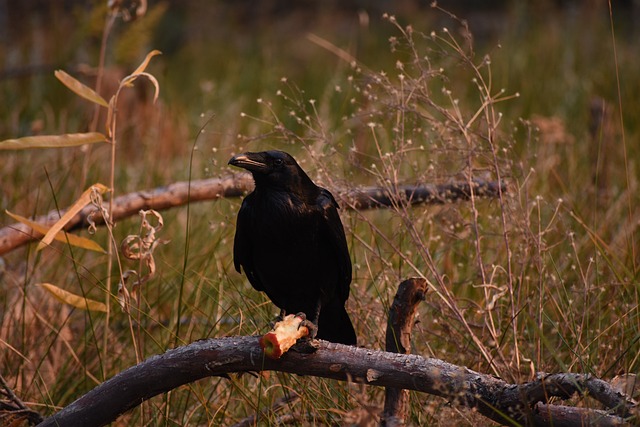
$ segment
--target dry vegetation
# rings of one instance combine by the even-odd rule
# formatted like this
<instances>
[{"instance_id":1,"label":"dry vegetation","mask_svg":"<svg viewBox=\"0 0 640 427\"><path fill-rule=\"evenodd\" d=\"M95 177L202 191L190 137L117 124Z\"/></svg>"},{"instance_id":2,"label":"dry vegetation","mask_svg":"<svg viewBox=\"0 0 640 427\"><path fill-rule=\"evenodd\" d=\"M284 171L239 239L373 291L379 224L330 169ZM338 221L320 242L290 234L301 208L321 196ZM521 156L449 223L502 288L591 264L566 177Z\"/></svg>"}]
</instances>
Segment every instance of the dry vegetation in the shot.
<instances>
[{"instance_id":1,"label":"dry vegetation","mask_svg":"<svg viewBox=\"0 0 640 427\"><path fill-rule=\"evenodd\" d=\"M503 50L479 54L466 24L445 14L448 27L437 26L433 19L412 27L407 20L385 15L382 31L392 35L379 63L363 61L317 34L304 46L331 63L320 80L306 88L274 67L261 76L263 87L251 103L232 73L242 62L229 69L229 81L214 84L204 78L195 96L211 100L211 110L200 117L163 78L172 74L152 62L148 70L159 79L161 98L152 104L153 88L140 80L124 90L114 128L118 136L111 169L111 146L1 153L2 208L28 217L68 206L93 182L110 183L118 194L188 178L229 174L225 161L236 151L276 148L292 152L317 183L335 191L347 191L362 185L377 185L391 190L400 185L480 178L504 181L509 189L496 200L408 208L401 203L386 211L341 211L354 264L354 275L349 306L361 346L383 349L387 311L399 283L408 276L427 279L431 291L416 320L412 351L518 382L531 380L537 372L581 372L607 379L639 370L638 253L637 146L637 125L625 116L638 111L637 100L621 96L615 89L616 70L629 94L639 89L626 79L627 68L640 65L622 42L616 59L608 56L590 64L607 79L577 75L564 86L562 76L582 69L579 59L554 76L546 73L559 65L539 51L581 52L581 40L569 44L557 22L521 46L510 45L508 37L523 41L507 30ZM36 253L35 245L15 251L0 260L0 375L29 406L46 416L116 373L146 357L204 337L264 333L277 310L233 270L231 248L239 200L229 199L163 212L163 229L142 227L136 218L118 223L110 235L104 227L89 237L115 252L110 256L59 243ZM292 390L302 398L284 410L309 424L363 423L376 418L382 406L382 389L285 374L268 374L201 381L152 400L120 418L118 425L230 425L271 405ZM409 423L415 425L477 425L486 421L439 398L411 393ZM50 134L86 130L94 110L87 104L53 106L43 99L43 116L30 121ZM50 283L73 293L109 303L109 313L83 311L53 299L38 283ZM130 260L121 251L121 241L136 235L154 255ZM29 133L20 126L5 125L2 140ZM10 113L3 108L6 124L31 115L27 108ZM613 45L611 30L601 23L602 48ZM130 294L118 296L117 284L126 281ZM134 289L131 280L154 272ZM118 88L104 83L105 99ZM22 88L7 84L3 91L19 93ZM66 119L83 110L85 121ZM267 414L265 420L275 424L281 415ZM130 303L123 312L118 304L119 298ZM171 59L159 58L159 63L169 68ZM184 78L177 86L197 84ZM110 37L135 37L122 32ZM4 215L2 225L13 222Z\"/></svg>"}]
</instances>

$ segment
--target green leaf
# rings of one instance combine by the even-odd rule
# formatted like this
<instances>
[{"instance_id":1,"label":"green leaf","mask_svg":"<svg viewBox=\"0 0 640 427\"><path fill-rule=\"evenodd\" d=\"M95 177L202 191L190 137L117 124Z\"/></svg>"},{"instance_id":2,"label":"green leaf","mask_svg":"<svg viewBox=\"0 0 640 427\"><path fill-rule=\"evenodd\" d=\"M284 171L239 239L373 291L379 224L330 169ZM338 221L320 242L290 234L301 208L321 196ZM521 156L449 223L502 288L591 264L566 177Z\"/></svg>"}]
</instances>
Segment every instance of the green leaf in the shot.
<instances>
[{"instance_id":1,"label":"green leaf","mask_svg":"<svg viewBox=\"0 0 640 427\"><path fill-rule=\"evenodd\" d=\"M62 70L55 70L55 77L71 90L80 96L96 104L100 105L104 107L108 107L108 102L92 89L82 83Z\"/></svg>"},{"instance_id":2,"label":"green leaf","mask_svg":"<svg viewBox=\"0 0 640 427\"><path fill-rule=\"evenodd\" d=\"M0 141L0 150L15 150L39 148L55 148L68 147L108 141L102 133L96 132L90 132L88 133L80 133L56 135L46 135L32 136L15 139L11 139Z\"/></svg>"}]
</instances>

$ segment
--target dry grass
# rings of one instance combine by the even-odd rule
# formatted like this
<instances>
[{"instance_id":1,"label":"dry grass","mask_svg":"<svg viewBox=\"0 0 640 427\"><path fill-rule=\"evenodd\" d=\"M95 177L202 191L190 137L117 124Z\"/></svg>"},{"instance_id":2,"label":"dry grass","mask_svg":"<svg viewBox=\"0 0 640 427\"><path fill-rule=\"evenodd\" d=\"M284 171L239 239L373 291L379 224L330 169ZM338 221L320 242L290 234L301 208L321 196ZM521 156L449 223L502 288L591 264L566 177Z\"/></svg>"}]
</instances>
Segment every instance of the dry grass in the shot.
<instances>
[{"instance_id":1,"label":"dry grass","mask_svg":"<svg viewBox=\"0 0 640 427\"><path fill-rule=\"evenodd\" d=\"M430 294L417 319L412 351L520 382L531 379L536 372L588 372L608 380L618 373L638 371L639 335L636 242L638 237L637 174L634 161L625 172L617 165L624 155L633 160L637 148L625 153L618 140L625 131L629 140L636 135L635 123L622 130L612 101L590 135L583 118L583 132L576 131L567 102L555 113L543 107L529 118L526 112L538 110L527 79L503 89L499 73L511 59L509 51L478 54L466 23L449 18L449 27L419 31L386 15L386 31L394 32L382 64L356 62L320 36L314 41L340 56L312 97L292 79L267 75L265 81L280 80L278 87L268 86L253 104L240 92L217 92L228 101L196 140L192 166L188 166L190 141L183 118L194 116L187 106L149 105L148 95L125 101L114 174L118 193L193 176L227 174L226 160L235 152L273 148L291 151L316 182L334 191L372 184L393 190L397 185L481 178L506 181L509 190L497 200L473 199L468 203L408 208L399 202L393 209L362 212L341 211L355 269L349 305L361 345L381 349L388 307L401 280L414 275L429 280ZM143 284L127 313L117 309L117 280L107 281L106 257L59 244L38 254L30 247L6 256L2 280L0 336L2 374L19 395L46 415L140 359L203 337L264 333L276 309L233 270L231 250L238 200L222 200L163 213L164 227L155 237L171 241L154 249L155 276ZM273 373L202 381L153 399L120 419L115 425L229 425L272 405L290 389L302 395L300 400L264 421L275 424L282 413L294 414L304 425L375 421L384 397L380 389ZM22 214L45 212L57 205L67 207L87 184L109 177L109 154L105 146L87 153L71 150L4 154L3 183L12 183L3 196L3 207ZM410 423L414 425L479 425L478 416L434 397L411 393ZM96 300L104 300L107 288L112 307L108 326L104 315L74 310L51 299L35 284L46 281ZM112 229L116 243L141 232L139 221L131 219ZM148 269L117 254L118 271ZM536 55L540 45L532 42L520 55ZM104 228L94 237L102 243L109 242ZM607 66L624 70L625 59ZM549 47L557 41L551 31L546 42ZM538 78L531 69L523 77Z\"/></svg>"}]
</instances>

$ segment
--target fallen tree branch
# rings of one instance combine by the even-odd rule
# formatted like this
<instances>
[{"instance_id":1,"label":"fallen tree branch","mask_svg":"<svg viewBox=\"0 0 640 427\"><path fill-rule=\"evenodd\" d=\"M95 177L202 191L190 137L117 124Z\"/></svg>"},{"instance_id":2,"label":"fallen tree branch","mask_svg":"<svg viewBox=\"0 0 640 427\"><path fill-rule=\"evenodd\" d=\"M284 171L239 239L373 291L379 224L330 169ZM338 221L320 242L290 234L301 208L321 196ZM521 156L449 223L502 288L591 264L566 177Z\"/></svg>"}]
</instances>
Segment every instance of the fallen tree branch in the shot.
<instances>
[{"instance_id":1,"label":"fallen tree branch","mask_svg":"<svg viewBox=\"0 0 640 427\"><path fill-rule=\"evenodd\" d=\"M40 426L75 425L102 426L115 420L119 415L152 397L180 386L206 377L223 375L234 372L275 370L285 372L381 386L409 389L428 393L448 399L451 403L475 409L482 415L505 425L521 424L534 425L557 425L555 415L559 408L572 413L579 409L581 422L593 425L625 425L624 417L628 417L633 405L606 383L588 375L574 374L552 374L522 385L509 384L502 380L436 359L378 351L316 340L317 350L312 353L297 352L295 347L278 360L265 358L258 344L259 336L247 337L231 337L202 340L153 357L116 375L44 421ZM547 402L553 395L564 399L575 392L583 394L588 391L590 396L604 403L615 415L602 411L546 405L546 415L542 416L537 402Z\"/></svg>"},{"instance_id":2,"label":"fallen tree branch","mask_svg":"<svg viewBox=\"0 0 640 427\"><path fill-rule=\"evenodd\" d=\"M157 211L184 205L190 201L195 202L207 200L212 200L223 197L239 197L254 185L250 175L239 175L220 179L211 179L188 182L180 182L146 191L142 191L126 194L115 198L113 202L113 221L116 222L120 220L137 214L141 210L153 209ZM0 256L39 237L30 227L21 223L15 223L0 229ZM97 209L93 206L87 206L78 214L69 221L65 228L66 232L88 227L90 215ZM45 215L37 217L33 221L48 227L56 223L65 212L54 210ZM96 214L94 218L97 225L103 225L101 216Z\"/></svg>"},{"instance_id":3,"label":"fallen tree branch","mask_svg":"<svg viewBox=\"0 0 640 427\"><path fill-rule=\"evenodd\" d=\"M414 205L423 204L444 204L464 200L469 200L473 191L474 197L497 198L502 193L507 192L504 184L477 179L470 184L466 181L442 184L431 184L416 186L399 186L396 194L377 187L366 187L342 194L340 200L350 208L360 210L385 207L391 207L404 204Z\"/></svg>"},{"instance_id":4,"label":"fallen tree branch","mask_svg":"<svg viewBox=\"0 0 640 427\"><path fill-rule=\"evenodd\" d=\"M113 202L113 222L138 214L141 209L153 209L158 211L180 206L193 202L213 200L221 198L239 197L254 188L254 184L250 174L237 174L229 177L179 182L150 190L135 192L116 197ZM402 201L412 204L425 203L440 204L468 199L471 194L470 185L466 182L459 183L408 187L400 187L398 195L393 195L382 189L371 187L343 194L340 198L345 206L363 209L392 206ZM14 223L0 229L0 256L7 253L38 238L39 234L35 232L28 226L21 223ZM500 191L505 191L504 187L500 188L497 183L478 180L472 185L475 196L497 197ZM92 206L88 206L70 220L65 228L67 232L87 227L89 215L97 209ZM65 212L53 211L38 217L33 220L44 226L51 227ZM95 215L96 224L103 224L100 215Z\"/></svg>"},{"instance_id":5,"label":"fallen tree branch","mask_svg":"<svg viewBox=\"0 0 640 427\"><path fill-rule=\"evenodd\" d=\"M385 347L386 351L403 354L410 354L411 342L411 334L415 316L419 303L424 300L427 289L427 281L421 278L413 278L404 281L400 284L389 311L389 318L386 333ZM404 425L406 417L406 405L409 391L388 386L385 392L385 400L381 423L382 427L392 427Z\"/></svg>"}]
</instances>

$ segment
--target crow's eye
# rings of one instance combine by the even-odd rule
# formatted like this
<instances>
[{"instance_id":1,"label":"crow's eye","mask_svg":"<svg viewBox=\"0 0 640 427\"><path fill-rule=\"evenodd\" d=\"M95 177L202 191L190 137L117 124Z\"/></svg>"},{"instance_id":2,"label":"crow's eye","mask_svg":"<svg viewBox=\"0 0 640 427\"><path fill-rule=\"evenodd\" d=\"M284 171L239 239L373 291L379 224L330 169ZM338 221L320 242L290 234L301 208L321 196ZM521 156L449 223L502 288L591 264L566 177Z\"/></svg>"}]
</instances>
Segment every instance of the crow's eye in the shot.
<instances>
[{"instance_id":1,"label":"crow's eye","mask_svg":"<svg viewBox=\"0 0 640 427\"><path fill-rule=\"evenodd\" d=\"M282 166L284 162L283 161L283 160L278 158L274 160L274 165L277 166Z\"/></svg>"}]
</instances>

